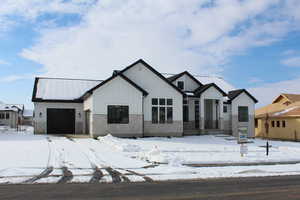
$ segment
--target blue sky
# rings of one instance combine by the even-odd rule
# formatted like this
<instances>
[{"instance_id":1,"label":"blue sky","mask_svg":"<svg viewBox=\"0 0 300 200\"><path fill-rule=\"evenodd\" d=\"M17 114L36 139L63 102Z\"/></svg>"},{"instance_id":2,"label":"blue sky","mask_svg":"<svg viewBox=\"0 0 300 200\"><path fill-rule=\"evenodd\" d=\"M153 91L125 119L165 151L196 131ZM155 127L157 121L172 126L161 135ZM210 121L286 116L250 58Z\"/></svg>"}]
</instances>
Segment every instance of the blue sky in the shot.
<instances>
[{"instance_id":1,"label":"blue sky","mask_svg":"<svg viewBox=\"0 0 300 200\"><path fill-rule=\"evenodd\" d=\"M0 100L7 103L24 103L28 108L32 108L31 99L34 77L39 76L102 79L107 78L113 69L121 68L140 58L144 59L160 71L164 72L177 73L188 69L193 74L217 75L222 77L237 88L246 88L256 96L260 102L259 106L264 105L281 92L300 93L300 35L300 2L296 0L190 0L167 0L163 1L143 0L114 1L104 0L43 0L39 1L31 0L23 0L13 3L8 0L4 0L0 7L0 77L2 94Z\"/></svg>"}]
</instances>

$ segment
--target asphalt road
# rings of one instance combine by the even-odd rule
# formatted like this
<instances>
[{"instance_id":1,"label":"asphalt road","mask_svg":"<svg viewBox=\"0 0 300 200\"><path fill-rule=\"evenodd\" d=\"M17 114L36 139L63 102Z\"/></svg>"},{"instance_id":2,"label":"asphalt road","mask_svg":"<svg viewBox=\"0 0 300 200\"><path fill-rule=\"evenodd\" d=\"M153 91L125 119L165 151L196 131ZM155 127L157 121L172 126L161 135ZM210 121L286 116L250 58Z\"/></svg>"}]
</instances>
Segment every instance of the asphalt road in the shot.
<instances>
[{"instance_id":1,"label":"asphalt road","mask_svg":"<svg viewBox=\"0 0 300 200\"><path fill-rule=\"evenodd\" d=\"M28 199L32 200L36 199L41 200L46 200L50 199L61 200L71 199L75 200L80 199L86 200L91 199L111 199L134 200L138 199L171 200L185 199L189 200L193 199L234 200L264 200L268 199L275 200L285 200L300 199L300 176L284 176L280 177L241 178L240 178L205 180L181 181L158 182L150 183L131 183L109 184L51 184L17 185L0 185L0 200L20 199L24 200Z\"/></svg>"}]
</instances>

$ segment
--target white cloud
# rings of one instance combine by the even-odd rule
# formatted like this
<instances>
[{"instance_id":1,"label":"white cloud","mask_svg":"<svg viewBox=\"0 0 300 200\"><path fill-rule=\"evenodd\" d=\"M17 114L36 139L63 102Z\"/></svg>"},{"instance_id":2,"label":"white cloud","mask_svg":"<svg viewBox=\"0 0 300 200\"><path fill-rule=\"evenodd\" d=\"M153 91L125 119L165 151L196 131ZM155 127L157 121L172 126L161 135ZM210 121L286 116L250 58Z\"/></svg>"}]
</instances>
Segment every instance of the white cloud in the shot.
<instances>
[{"instance_id":1,"label":"white cloud","mask_svg":"<svg viewBox=\"0 0 300 200\"><path fill-rule=\"evenodd\" d=\"M19 75L10 75L2 77L0 77L0 82L11 83L9 82L14 82L20 80L29 79L33 79L35 75L31 74L21 74Z\"/></svg>"},{"instance_id":2,"label":"white cloud","mask_svg":"<svg viewBox=\"0 0 300 200\"><path fill-rule=\"evenodd\" d=\"M281 64L285 65L289 67L300 67L300 56L295 56L297 57L292 57L281 60Z\"/></svg>"},{"instance_id":3,"label":"white cloud","mask_svg":"<svg viewBox=\"0 0 300 200\"><path fill-rule=\"evenodd\" d=\"M11 28L21 22L14 19L16 18L21 19L24 21L36 21L37 17L41 16L41 15L46 13L69 14L83 14L96 0L67 0L69 1L61 0L17 0L13 1L9 0L1 0L0 7L0 33L10 29Z\"/></svg>"},{"instance_id":4,"label":"white cloud","mask_svg":"<svg viewBox=\"0 0 300 200\"><path fill-rule=\"evenodd\" d=\"M166 0L162 1L144 0L130 0L126 1L118 0L113 1L102 0L84 14L82 23L72 27L41 30L41 37L36 44L29 48L24 49L21 55L26 58L42 64L48 76L65 76L97 78L105 78L115 69L123 67L139 58L143 58L163 72L177 72L187 69L194 73L207 74L221 73L231 55L239 54L250 47L266 45L278 40L286 34L291 28L290 22L285 20L258 20L257 17L266 13L272 13L277 17L278 10L267 11L270 7L279 5L279 0L246 1L232 0L224 0L214 1L213 6L205 7L209 0L193 0L189 1L183 0Z\"/></svg>"},{"instance_id":5,"label":"white cloud","mask_svg":"<svg viewBox=\"0 0 300 200\"><path fill-rule=\"evenodd\" d=\"M10 63L8 61L2 60L0 58L0 65L10 65Z\"/></svg>"},{"instance_id":6,"label":"white cloud","mask_svg":"<svg viewBox=\"0 0 300 200\"><path fill-rule=\"evenodd\" d=\"M280 82L264 84L258 87L248 89L259 101L257 107L260 107L271 103L273 99L282 93L291 93L300 94L300 86L299 88L300 81L300 77L295 79L291 80L280 81Z\"/></svg>"}]
</instances>

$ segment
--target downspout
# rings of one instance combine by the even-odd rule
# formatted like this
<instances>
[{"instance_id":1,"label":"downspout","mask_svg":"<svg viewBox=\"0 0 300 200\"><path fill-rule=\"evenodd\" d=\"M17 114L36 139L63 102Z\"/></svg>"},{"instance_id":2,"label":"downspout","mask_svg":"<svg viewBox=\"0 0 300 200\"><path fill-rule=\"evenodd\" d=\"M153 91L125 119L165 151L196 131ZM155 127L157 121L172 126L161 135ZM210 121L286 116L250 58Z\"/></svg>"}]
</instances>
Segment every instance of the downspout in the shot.
<instances>
[{"instance_id":1,"label":"downspout","mask_svg":"<svg viewBox=\"0 0 300 200\"><path fill-rule=\"evenodd\" d=\"M143 95L142 100L142 137L144 137L144 98L145 98Z\"/></svg>"}]
</instances>

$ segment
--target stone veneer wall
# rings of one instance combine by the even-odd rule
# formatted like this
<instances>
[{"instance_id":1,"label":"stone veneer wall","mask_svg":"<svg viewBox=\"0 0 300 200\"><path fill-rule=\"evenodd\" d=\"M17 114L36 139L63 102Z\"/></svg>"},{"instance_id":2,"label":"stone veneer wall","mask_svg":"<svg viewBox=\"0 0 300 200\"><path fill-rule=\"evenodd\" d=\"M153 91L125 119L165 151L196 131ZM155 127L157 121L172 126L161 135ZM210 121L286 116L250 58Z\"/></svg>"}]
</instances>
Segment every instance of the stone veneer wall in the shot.
<instances>
[{"instance_id":1,"label":"stone veneer wall","mask_svg":"<svg viewBox=\"0 0 300 200\"><path fill-rule=\"evenodd\" d=\"M178 137L183 136L183 122L181 121L173 121L173 123L159 124L152 124L152 122L150 121L145 121L144 124L144 136L174 136Z\"/></svg>"},{"instance_id":2,"label":"stone veneer wall","mask_svg":"<svg viewBox=\"0 0 300 200\"><path fill-rule=\"evenodd\" d=\"M107 121L107 115L101 114L93 114L92 117L92 137L103 136L108 134L112 134L113 136L124 137L131 137L135 136L138 137L142 137L143 135L143 115L135 115L133 114L129 115L129 124L108 124Z\"/></svg>"}]
</instances>

